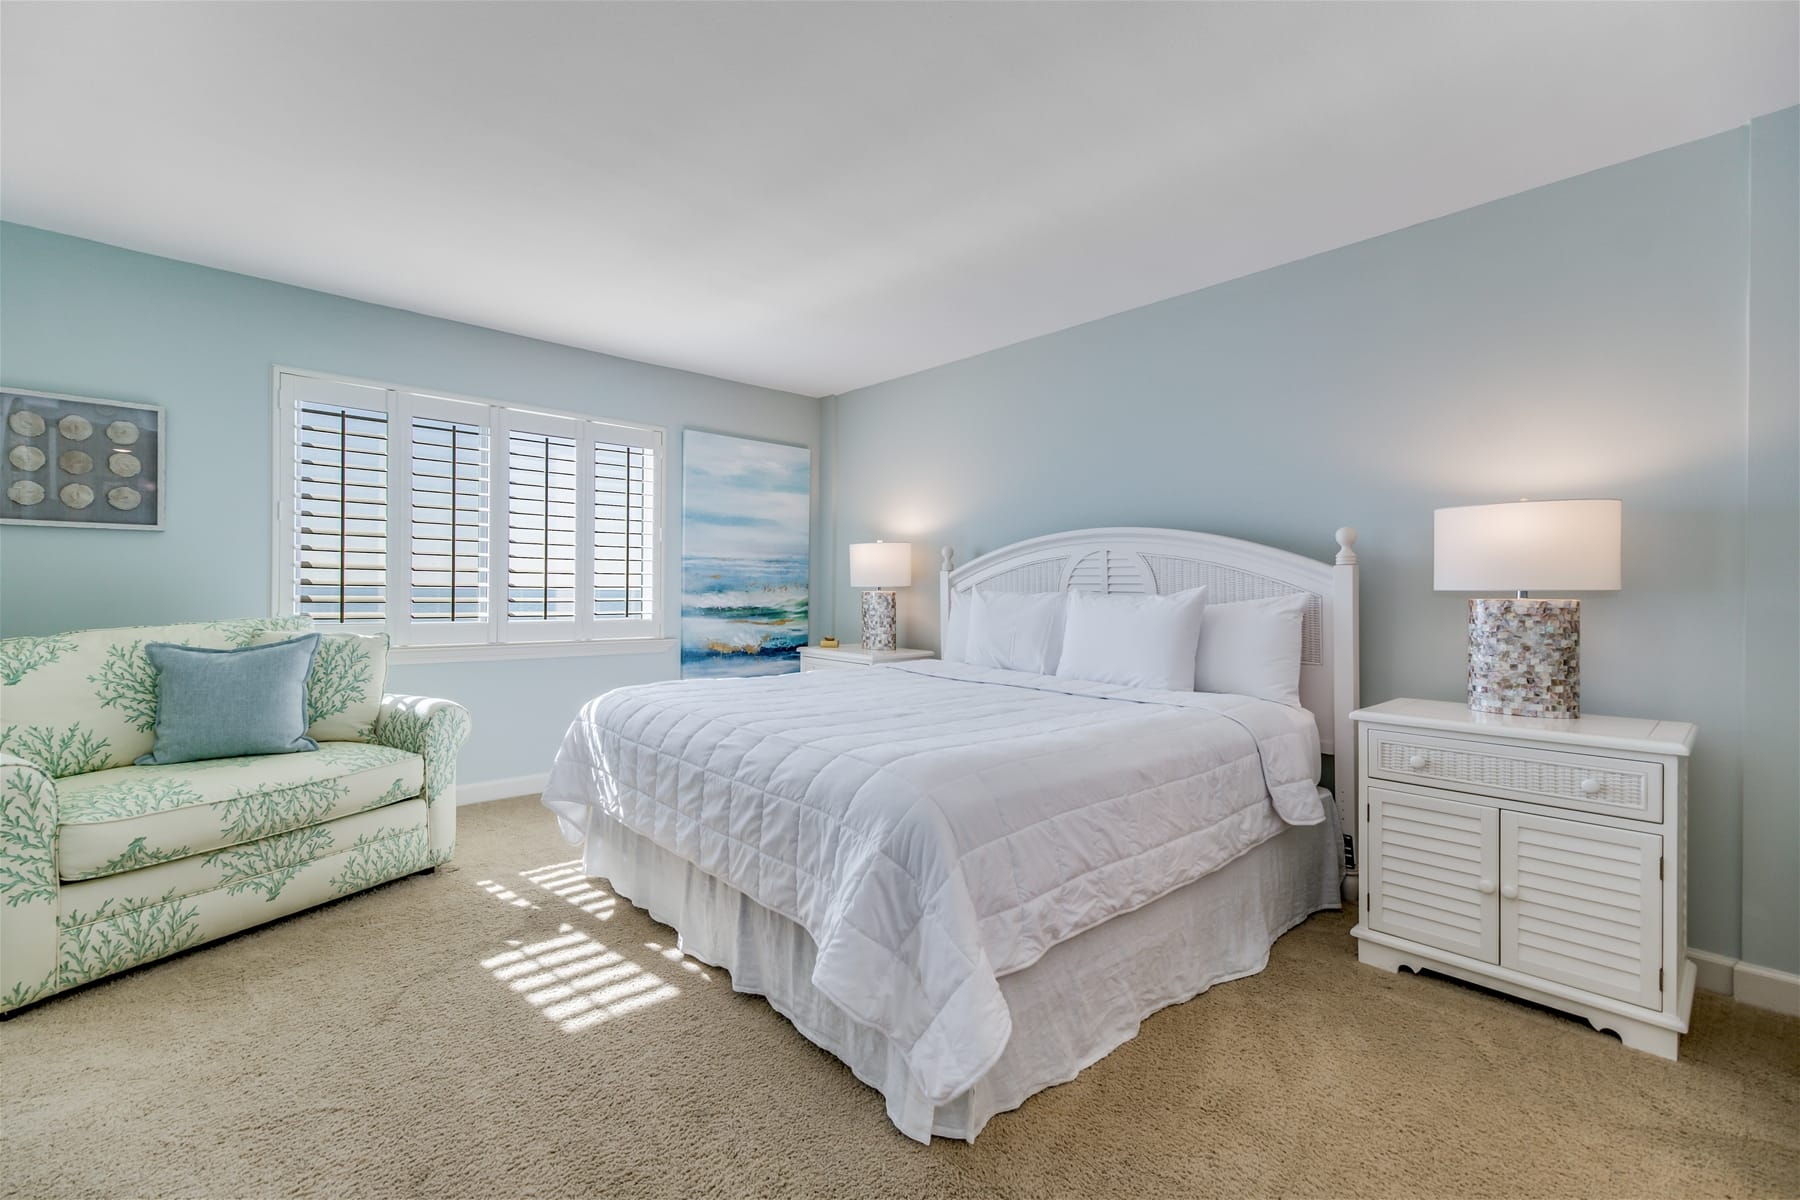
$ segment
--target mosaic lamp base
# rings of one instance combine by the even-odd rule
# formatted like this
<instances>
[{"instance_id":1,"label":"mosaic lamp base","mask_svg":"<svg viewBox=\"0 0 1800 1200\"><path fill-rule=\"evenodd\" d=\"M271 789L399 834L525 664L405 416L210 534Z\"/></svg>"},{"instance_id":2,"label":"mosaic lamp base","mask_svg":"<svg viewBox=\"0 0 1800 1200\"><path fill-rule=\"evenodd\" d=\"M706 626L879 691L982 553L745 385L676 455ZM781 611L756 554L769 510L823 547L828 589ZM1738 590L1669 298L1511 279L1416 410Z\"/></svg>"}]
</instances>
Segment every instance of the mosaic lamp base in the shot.
<instances>
[{"instance_id":1,"label":"mosaic lamp base","mask_svg":"<svg viewBox=\"0 0 1800 1200\"><path fill-rule=\"evenodd\" d=\"M862 593L861 615L862 645L867 651L891 651L897 649L897 613L896 592L889 590L867 590Z\"/></svg>"},{"instance_id":2,"label":"mosaic lamp base","mask_svg":"<svg viewBox=\"0 0 1800 1200\"><path fill-rule=\"evenodd\" d=\"M1469 707L1474 711L1504 715L1551 718L1576 718L1579 714L1579 600L1564 599L1518 598L1469 600Z\"/></svg>"}]
</instances>

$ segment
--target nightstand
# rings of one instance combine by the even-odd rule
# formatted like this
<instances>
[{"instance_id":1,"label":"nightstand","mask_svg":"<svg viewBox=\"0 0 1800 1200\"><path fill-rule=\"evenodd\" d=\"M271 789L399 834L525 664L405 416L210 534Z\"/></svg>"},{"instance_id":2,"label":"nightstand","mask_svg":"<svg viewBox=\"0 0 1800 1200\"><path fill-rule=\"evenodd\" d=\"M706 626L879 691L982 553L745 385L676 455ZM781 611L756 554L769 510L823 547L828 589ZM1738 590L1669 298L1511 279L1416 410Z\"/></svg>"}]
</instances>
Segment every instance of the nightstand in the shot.
<instances>
[{"instance_id":1,"label":"nightstand","mask_svg":"<svg viewBox=\"0 0 1800 1200\"><path fill-rule=\"evenodd\" d=\"M870 667L889 663L930 659L937 657L933 651L903 648L891 651L871 651L856 645L828 649L811 645L800 648L802 672Z\"/></svg>"},{"instance_id":2,"label":"nightstand","mask_svg":"<svg viewBox=\"0 0 1800 1200\"><path fill-rule=\"evenodd\" d=\"M1630 1047L1674 1060L1689 1018L1696 970L1686 957L1686 778L1696 727L1687 723L1590 716L1568 719L1504 717L1472 712L1461 703L1401 699L1356 711L1361 802L1358 843L1363 872L1362 918L1353 930L1361 962L1395 972L1401 967L1436 971L1583 1017L1597 1029L1611 1029Z\"/></svg>"}]
</instances>

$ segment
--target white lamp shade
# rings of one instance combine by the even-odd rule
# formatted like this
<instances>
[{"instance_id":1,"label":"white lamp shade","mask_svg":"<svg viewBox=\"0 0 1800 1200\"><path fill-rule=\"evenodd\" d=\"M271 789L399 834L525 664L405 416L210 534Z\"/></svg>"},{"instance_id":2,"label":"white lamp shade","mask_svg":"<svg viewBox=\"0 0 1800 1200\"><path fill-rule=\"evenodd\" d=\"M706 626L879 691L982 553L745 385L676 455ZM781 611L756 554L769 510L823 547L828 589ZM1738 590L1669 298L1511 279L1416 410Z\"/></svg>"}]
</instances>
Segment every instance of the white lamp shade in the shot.
<instances>
[{"instance_id":1,"label":"white lamp shade","mask_svg":"<svg viewBox=\"0 0 1800 1200\"><path fill-rule=\"evenodd\" d=\"M1532 501L1436 509L1434 520L1434 587L1441 591L1610 591L1621 587L1622 502L1613 498L1576 500Z\"/></svg>"},{"instance_id":2,"label":"white lamp shade","mask_svg":"<svg viewBox=\"0 0 1800 1200\"><path fill-rule=\"evenodd\" d=\"M850 544L850 585L855 588L893 588L910 586L912 581L912 547L910 543L878 542Z\"/></svg>"}]
</instances>

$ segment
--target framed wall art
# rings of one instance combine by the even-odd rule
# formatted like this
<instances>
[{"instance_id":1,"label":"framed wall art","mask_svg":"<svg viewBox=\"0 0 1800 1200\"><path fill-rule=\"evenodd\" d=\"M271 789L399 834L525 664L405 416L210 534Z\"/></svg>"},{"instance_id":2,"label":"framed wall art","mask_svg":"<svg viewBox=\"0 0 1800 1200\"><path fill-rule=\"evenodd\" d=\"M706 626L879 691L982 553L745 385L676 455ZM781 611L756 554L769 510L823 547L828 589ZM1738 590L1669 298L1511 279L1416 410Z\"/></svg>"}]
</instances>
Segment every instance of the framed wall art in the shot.
<instances>
[{"instance_id":1,"label":"framed wall art","mask_svg":"<svg viewBox=\"0 0 1800 1200\"><path fill-rule=\"evenodd\" d=\"M0 523L145 530L162 530L164 517L164 410L157 406L0 387Z\"/></svg>"},{"instance_id":2,"label":"framed wall art","mask_svg":"<svg viewBox=\"0 0 1800 1200\"><path fill-rule=\"evenodd\" d=\"M811 452L810 448L687 429L683 441L683 553L681 573L681 665L683 678L748 676L789 673L800 670L799 650L808 640Z\"/></svg>"}]
</instances>

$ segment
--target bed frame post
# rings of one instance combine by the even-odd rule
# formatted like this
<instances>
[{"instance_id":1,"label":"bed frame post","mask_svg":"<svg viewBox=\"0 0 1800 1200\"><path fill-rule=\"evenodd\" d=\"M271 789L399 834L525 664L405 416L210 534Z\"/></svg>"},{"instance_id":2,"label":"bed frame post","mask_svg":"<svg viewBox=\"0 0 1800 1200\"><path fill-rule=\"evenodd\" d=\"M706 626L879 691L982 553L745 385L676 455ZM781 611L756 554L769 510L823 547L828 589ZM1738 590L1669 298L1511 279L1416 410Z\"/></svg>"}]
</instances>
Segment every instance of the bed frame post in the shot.
<instances>
[{"instance_id":1,"label":"bed frame post","mask_svg":"<svg viewBox=\"0 0 1800 1200\"><path fill-rule=\"evenodd\" d=\"M1355 865L1346 874L1344 884L1345 900L1357 900L1361 847L1356 842L1358 806L1358 749L1350 713L1360 706L1358 627L1358 558L1354 549L1357 533L1353 527L1340 527L1335 533L1338 548L1333 567L1333 694L1334 791L1344 834L1349 838Z\"/></svg>"},{"instance_id":2,"label":"bed frame post","mask_svg":"<svg viewBox=\"0 0 1800 1200\"><path fill-rule=\"evenodd\" d=\"M954 567L954 548L948 545L941 547L940 596L938 636L940 658L944 657L947 648L952 598L951 578Z\"/></svg>"}]
</instances>

